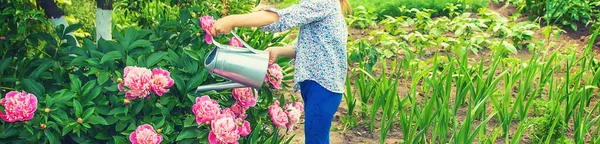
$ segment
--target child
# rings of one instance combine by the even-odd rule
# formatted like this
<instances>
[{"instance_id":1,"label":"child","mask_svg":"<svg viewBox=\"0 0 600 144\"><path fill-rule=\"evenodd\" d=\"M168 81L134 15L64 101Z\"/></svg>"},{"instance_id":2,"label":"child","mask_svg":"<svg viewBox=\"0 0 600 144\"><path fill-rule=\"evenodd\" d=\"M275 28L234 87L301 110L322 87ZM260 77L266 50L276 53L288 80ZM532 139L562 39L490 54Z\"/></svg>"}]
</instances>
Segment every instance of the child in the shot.
<instances>
[{"instance_id":1,"label":"child","mask_svg":"<svg viewBox=\"0 0 600 144\"><path fill-rule=\"evenodd\" d=\"M345 81L347 73L347 60L346 49L348 33L344 17L345 12L350 12L347 0L300 0L299 4L293 5L284 9L268 9L263 11L224 17L216 21L210 33L214 35L230 33L233 27L260 27L261 30L271 32L280 32L299 26L300 30L297 43L289 47L273 47L265 49L270 53L270 58L269 63L273 64L279 56L294 58L295 72L294 82L295 80L294 91L301 89L301 93L305 106L305 143L329 143L329 133L333 117L339 106L342 98L342 94L345 90Z\"/></svg>"}]
</instances>

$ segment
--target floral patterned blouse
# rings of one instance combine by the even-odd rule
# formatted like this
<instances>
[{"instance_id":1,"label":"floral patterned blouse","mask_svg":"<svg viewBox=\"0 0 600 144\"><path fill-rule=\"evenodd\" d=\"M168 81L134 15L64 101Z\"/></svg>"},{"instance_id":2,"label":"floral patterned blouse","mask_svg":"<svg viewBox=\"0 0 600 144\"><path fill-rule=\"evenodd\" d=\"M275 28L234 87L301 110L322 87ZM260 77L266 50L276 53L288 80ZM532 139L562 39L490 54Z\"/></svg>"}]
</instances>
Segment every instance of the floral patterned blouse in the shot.
<instances>
[{"instance_id":1,"label":"floral patterned blouse","mask_svg":"<svg viewBox=\"0 0 600 144\"><path fill-rule=\"evenodd\" d=\"M294 87L294 92L299 89L298 83L307 80L315 81L325 88L334 93L343 93L345 90L345 81L347 74L347 58L346 49L348 36L348 32L339 0L301 0L299 3L284 9L265 9L268 11L274 12L278 14L279 18L276 22L259 28L268 32L279 32L287 30L300 25L300 29L297 42L292 46L295 50L296 54L296 59L291 63L295 66Z\"/></svg>"}]
</instances>

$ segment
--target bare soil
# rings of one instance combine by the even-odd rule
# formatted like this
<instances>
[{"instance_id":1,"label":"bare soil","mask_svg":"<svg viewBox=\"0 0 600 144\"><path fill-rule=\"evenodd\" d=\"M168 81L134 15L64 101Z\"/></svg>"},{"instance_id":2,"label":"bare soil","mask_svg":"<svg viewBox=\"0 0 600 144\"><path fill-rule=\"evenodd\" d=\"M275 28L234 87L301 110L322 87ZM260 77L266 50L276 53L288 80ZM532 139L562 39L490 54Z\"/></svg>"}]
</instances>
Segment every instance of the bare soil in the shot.
<instances>
[{"instance_id":1,"label":"bare soil","mask_svg":"<svg viewBox=\"0 0 600 144\"><path fill-rule=\"evenodd\" d=\"M347 129L342 122L341 118L349 112L346 106L346 100L343 99L338 110L334 117L332 124L330 137L331 143L337 144L358 143L380 143L379 127L377 122L374 132L369 132L369 119L358 119L359 125L351 129ZM581 28L577 31L569 30L565 33L561 34L560 38L550 38L552 42L556 43L552 50L562 50L566 47L576 48L578 52L582 52L589 41L591 33L587 30ZM491 1L488 8L506 18L511 16L516 13L516 9L512 5L496 4ZM395 124L388 134L385 143L401 143L403 138L401 131L401 127ZM296 144L300 144L304 143L304 123L302 118L298 125L290 134L295 136L290 143ZM494 118L488 122L486 126L488 135L492 134L496 131L500 131L500 122ZM405 80L401 80L398 91L398 96L405 97L410 89L410 81ZM352 38L356 39L368 36L370 31L355 29L349 31ZM470 55L471 59L474 64L483 58L487 58L492 54L487 50L483 50L477 55ZM515 57L523 61L527 61L533 55L526 50L521 50ZM460 107L456 116L459 122L465 119L467 106ZM284 95L294 97L299 100L302 99L299 92L294 93L292 90L287 90ZM527 133L522 136L521 143L531 143L531 138ZM566 136L573 137L573 125L571 121ZM541 29L535 32L535 39L544 39ZM594 51L600 50L600 38L595 40ZM514 123L510 127L511 137L519 126ZM258 6L258 10L262 8L273 7L271 4L263 3ZM454 102L456 89L452 87L452 96L450 100L452 104ZM505 143L504 139L499 136L494 143ZM598 98L594 97L591 101L592 106L596 105ZM494 110L489 103L487 109L488 114ZM524 21L528 19L522 16L516 22ZM422 102L423 96L419 96L417 100L418 103ZM559 73L555 73L555 76L564 76L564 72ZM379 114L376 119L378 121L382 120ZM292 81L287 81L288 85L293 85ZM375 75L379 74L381 70L376 70ZM517 90L513 89L513 97ZM474 125L478 125L481 121L477 121ZM355 111L360 111L358 105ZM428 51L429 55L434 51ZM387 63L391 63L390 59ZM498 86L502 86L501 82ZM503 87L499 90L503 91ZM530 112L530 115L534 114Z\"/></svg>"}]
</instances>

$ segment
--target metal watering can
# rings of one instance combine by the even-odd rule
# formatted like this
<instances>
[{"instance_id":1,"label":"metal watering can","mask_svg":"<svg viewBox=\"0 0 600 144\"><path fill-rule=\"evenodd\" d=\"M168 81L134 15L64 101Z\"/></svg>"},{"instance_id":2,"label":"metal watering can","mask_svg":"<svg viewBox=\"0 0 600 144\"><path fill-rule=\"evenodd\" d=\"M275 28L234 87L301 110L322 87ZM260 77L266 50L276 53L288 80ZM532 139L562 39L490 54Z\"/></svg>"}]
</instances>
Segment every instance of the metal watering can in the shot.
<instances>
[{"instance_id":1,"label":"metal watering can","mask_svg":"<svg viewBox=\"0 0 600 144\"><path fill-rule=\"evenodd\" d=\"M215 47L206 58L204 62L204 66L211 74L230 80L228 81L214 84L198 86L196 92L215 90L219 90L246 87L251 87L259 90L263 83L268 69L269 53L264 51L257 50L252 48L232 31L231 34L235 37L245 46L241 48L228 45L221 44L213 40Z\"/></svg>"}]
</instances>

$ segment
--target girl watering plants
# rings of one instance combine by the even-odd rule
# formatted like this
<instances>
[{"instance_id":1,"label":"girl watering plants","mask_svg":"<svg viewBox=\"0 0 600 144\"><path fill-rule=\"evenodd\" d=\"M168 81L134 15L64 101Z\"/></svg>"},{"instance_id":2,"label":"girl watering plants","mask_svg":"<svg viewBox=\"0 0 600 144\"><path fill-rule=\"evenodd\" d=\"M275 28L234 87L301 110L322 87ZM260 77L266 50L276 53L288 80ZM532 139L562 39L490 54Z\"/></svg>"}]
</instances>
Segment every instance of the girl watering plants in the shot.
<instances>
[{"instance_id":1,"label":"girl watering plants","mask_svg":"<svg viewBox=\"0 0 600 144\"><path fill-rule=\"evenodd\" d=\"M339 106L342 98L342 94L345 90L345 81L347 73L347 65L346 46L348 33L344 18L344 14L351 11L347 0L300 0L299 3L283 9L267 9L262 11L245 14L231 15L218 19L210 30L210 34L216 36L220 34L229 34L234 27L259 27L261 30L269 32L281 32L292 28L298 26L300 27L297 43L287 47L271 47L266 49L270 54L269 64L273 64L279 56L294 58L295 74L294 79L295 83L294 87L294 91L301 90L302 98L305 104L305 143L329 143L329 139L330 129L333 117Z\"/></svg>"}]
</instances>

